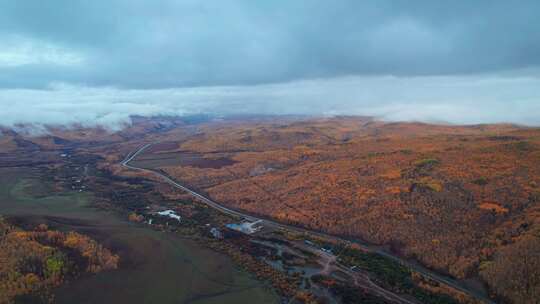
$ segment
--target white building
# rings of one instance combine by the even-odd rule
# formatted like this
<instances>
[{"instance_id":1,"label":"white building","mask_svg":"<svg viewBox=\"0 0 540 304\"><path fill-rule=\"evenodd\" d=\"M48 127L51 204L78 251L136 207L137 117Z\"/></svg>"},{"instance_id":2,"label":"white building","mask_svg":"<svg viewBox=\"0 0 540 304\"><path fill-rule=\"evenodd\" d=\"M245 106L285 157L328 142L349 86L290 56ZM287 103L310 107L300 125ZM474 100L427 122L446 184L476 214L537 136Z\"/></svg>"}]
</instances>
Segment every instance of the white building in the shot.
<instances>
[{"instance_id":1,"label":"white building","mask_svg":"<svg viewBox=\"0 0 540 304\"><path fill-rule=\"evenodd\" d=\"M181 221L181 217L174 212L176 211L170 210L164 210L166 211L157 212L158 215L167 217L178 220L179 222Z\"/></svg>"},{"instance_id":2,"label":"white building","mask_svg":"<svg viewBox=\"0 0 540 304\"><path fill-rule=\"evenodd\" d=\"M214 238L218 239L222 239L224 238L223 235L219 229L215 227L211 228L210 232Z\"/></svg>"},{"instance_id":3,"label":"white building","mask_svg":"<svg viewBox=\"0 0 540 304\"><path fill-rule=\"evenodd\" d=\"M251 222L243 222L239 224L231 223L233 224L227 224L226 227L233 230L246 234L252 234L262 229L263 227L259 225L263 221L261 220L257 220L259 221Z\"/></svg>"}]
</instances>

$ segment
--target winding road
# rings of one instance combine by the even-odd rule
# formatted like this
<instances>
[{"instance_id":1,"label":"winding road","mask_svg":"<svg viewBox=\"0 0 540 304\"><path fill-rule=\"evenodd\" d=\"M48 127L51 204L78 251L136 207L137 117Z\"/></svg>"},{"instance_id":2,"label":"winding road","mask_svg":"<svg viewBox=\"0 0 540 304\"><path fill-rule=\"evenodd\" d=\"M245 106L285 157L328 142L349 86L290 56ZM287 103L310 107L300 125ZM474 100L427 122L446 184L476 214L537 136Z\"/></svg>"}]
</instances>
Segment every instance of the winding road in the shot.
<instances>
[{"instance_id":1,"label":"winding road","mask_svg":"<svg viewBox=\"0 0 540 304\"><path fill-rule=\"evenodd\" d=\"M121 164L125 168L152 173L162 179L169 184L190 194L209 206L226 214L243 218L250 221L261 221L264 226L270 227L278 229L283 229L299 233L307 233L313 235L346 243L354 243L367 251L375 253L395 261L421 274L425 277L442 284L447 285L468 295L484 303L493 304L497 304L479 292L469 289L453 279L443 276L421 266L407 261L384 250L370 246L360 242L348 240L335 236L323 233L285 224L257 217L228 208L193 190L186 187L162 173L156 170L138 167L128 164L155 143L148 143L139 148L135 151L128 154Z\"/></svg>"}]
</instances>

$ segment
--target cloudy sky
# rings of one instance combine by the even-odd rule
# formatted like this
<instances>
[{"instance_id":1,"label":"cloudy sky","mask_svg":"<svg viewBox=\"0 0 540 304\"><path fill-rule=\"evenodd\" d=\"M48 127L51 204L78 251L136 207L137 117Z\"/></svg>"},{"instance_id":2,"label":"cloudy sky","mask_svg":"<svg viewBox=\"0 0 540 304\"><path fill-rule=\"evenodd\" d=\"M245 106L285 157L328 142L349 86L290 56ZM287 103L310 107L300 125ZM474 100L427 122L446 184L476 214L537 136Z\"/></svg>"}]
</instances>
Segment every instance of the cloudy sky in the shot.
<instances>
[{"instance_id":1,"label":"cloudy sky","mask_svg":"<svg viewBox=\"0 0 540 304\"><path fill-rule=\"evenodd\" d=\"M330 115L341 114L373 115L387 120L416 120L461 123L511 122L540 126L540 0L505 1L399 1L310 0L240 1L139 1L135 0L99 1L56 0L52 1L0 0L0 125L11 126L19 123L66 124L78 123L117 126L129 121L129 115L181 115L195 113L229 114L244 113Z\"/></svg>"}]
</instances>

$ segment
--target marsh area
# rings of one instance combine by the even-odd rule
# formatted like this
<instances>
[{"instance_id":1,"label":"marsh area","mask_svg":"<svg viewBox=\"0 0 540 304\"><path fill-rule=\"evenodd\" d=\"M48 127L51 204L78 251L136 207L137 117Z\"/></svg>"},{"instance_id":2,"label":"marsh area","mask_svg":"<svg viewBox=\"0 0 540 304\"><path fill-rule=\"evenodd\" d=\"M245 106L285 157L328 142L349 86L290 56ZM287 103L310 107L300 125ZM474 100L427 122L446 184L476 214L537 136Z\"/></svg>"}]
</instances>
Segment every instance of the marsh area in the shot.
<instances>
[{"instance_id":1,"label":"marsh area","mask_svg":"<svg viewBox=\"0 0 540 304\"><path fill-rule=\"evenodd\" d=\"M72 230L91 236L121 256L120 269L93 275L84 275L65 284L55 291L56 303L236 303L249 298L253 303L278 303L278 298L272 290L246 272L238 270L228 256L214 252L194 242L171 233L157 231L129 222L113 213L96 209L91 206L93 196L91 192L56 190L38 169L20 168L0 168L0 214L28 225L44 223L55 229L67 231Z\"/></svg>"}]
</instances>

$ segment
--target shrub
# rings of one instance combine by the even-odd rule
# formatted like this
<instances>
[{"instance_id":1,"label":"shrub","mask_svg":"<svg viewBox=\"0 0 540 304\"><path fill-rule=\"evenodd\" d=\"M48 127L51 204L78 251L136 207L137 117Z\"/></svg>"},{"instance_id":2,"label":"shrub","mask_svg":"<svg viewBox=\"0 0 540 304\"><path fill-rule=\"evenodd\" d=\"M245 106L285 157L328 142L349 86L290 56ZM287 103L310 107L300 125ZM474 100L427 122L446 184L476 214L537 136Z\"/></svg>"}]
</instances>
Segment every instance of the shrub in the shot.
<instances>
[{"instance_id":1,"label":"shrub","mask_svg":"<svg viewBox=\"0 0 540 304\"><path fill-rule=\"evenodd\" d=\"M434 179L430 177L424 177L415 181L413 184L411 188L417 188L415 187L426 189L431 191L438 192L442 191L443 187L443 185L439 181Z\"/></svg>"},{"instance_id":2,"label":"shrub","mask_svg":"<svg viewBox=\"0 0 540 304\"><path fill-rule=\"evenodd\" d=\"M66 259L65 255L59 252L57 252L45 260L45 276L49 278L50 277L59 277L63 275L66 269Z\"/></svg>"},{"instance_id":3,"label":"shrub","mask_svg":"<svg viewBox=\"0 0 540 304\"><path fill-rule=\"evenodd\" d=\"M431 167L436 165L440 163L440 161L436 159L430 158L425 159L419 160L415 162L415 166L418 168L422 168Z\"/></svg>"},{"instance_id":4,"label":"shrub","mask_svg":"<svg viewBox=\"0 0 540 304\"><path fill-rule=\"evenodd\" d=\"M482 177L478 178L472 181L472 183L478 185L483 186L488 184L488 180L486 178Z\"/></svg>"}]
</instances>

